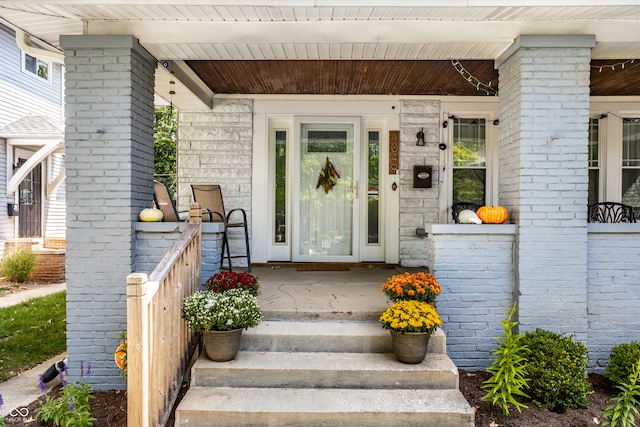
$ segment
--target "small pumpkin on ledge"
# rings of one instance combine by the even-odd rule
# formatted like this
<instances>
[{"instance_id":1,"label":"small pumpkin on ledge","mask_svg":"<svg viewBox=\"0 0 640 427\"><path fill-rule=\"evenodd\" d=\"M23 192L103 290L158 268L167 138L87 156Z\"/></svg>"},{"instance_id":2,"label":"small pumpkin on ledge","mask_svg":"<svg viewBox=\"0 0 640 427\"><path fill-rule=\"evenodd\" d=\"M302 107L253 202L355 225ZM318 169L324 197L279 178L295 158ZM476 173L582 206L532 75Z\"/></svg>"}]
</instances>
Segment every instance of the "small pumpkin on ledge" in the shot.
<instances>
[{"instance_id":1,"label":"small pumpkin on ledge","mask_svg":"<svg viewBox=\"0 0 640 427\"><path fill-rule=\"evenodd\" d=\"M152 202L150 208L146 208L141 211L139 215L140 220L144 222L161 222L163 219L163 214L161 210L157 208L155 202Z\"/></svg>"},{"instance_id":2,"label":"small pumpkin on ledge","mask_svg":"<svg viewBox=\"0 0 640 427\"><path fill-rule=\"evenodd\" d=\"M481 219L483 223L492 224L501 224L507 221L508 217L508 213L507 209L503 206L482 206L476 212L477 216Z\"/></svg>"}]
</instances>

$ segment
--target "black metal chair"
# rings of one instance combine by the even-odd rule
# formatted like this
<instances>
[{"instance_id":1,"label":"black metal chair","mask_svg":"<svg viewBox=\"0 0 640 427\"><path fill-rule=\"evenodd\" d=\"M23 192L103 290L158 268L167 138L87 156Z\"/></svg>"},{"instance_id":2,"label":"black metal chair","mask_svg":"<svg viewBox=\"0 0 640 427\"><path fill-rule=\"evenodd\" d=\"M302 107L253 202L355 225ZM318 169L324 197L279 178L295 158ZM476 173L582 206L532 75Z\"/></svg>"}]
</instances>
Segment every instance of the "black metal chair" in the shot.
<instances>
[{"instance_id":1,"label":"black metal chair","mask_svg":"<svg viewBox=\"0 0 640 427\"><path fill-rule=\"evenodd\" d=\"M247 271L252 272L247 216L245 210L241 208L235 208L226 213L220 185L191 185L194 201L201 203L203 210L203 221L216 222L220 222L224 223L225 227L220 268L223 269L223 262L226 257L228 264L228 270L232 272L232 258L247 258ZM236 227L242 228L244 232L245 248L245 254L239 255L231 255L229 247L228 234L227 229ZM241 219L231 220L232 217L238 218L238 212Z\"/></svg>"},{"instance_id":2,"label":"black metal chair","mask_svg":"<svg viewBox=\"0 0 640 427\"><path fill-rule=\"evenodd\" d=\"M466 202L457 202L452 205L452 218L456 224L460 224L459 215L463 210L471 210L475 212L480 208L480 205L474 203Z\"/></svg>"},{"instance_id":3,"label":"black metal chair","mask_svg":"<svg viewBox=\"0 0 640 427\"><path fill-rule=\"evenodd\" d=\"M633 210L633 207L625 204L613 202L602 202L600 203L596 203L588 206L588 222L593 223L636 223Z\"/></svg>"}]
</instances>

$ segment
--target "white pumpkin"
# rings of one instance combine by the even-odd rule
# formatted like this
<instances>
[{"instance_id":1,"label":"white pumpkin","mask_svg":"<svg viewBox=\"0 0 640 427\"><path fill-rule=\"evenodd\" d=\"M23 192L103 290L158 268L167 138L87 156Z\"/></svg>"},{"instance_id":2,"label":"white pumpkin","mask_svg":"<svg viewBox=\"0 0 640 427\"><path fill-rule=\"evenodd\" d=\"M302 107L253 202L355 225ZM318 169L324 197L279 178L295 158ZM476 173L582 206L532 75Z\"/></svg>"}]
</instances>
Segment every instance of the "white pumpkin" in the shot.
<instances>
[{"instance_id":1,"label":"white pumpkin","mask_svg":"<svg viewBox=\"0 0 640 427\"><path fill-rule=\"evenodd\" d=\"M163 220L163 214L161 210L154 207L150 207L152 208L147 208L142 210L139 215L140 220L144 222L159 222Z\"/></svg>"},{"instance_id":2,"label":"white pumpkin","mask_svg":"<svg viewBox=\"0 0 640 427\"><path fill-rule=\"evenodd\" d=\"M466 209L461 211L458 215L458 218L461 224L482 224L482 221L473 210Z\"/></svg>"}]
</instances>

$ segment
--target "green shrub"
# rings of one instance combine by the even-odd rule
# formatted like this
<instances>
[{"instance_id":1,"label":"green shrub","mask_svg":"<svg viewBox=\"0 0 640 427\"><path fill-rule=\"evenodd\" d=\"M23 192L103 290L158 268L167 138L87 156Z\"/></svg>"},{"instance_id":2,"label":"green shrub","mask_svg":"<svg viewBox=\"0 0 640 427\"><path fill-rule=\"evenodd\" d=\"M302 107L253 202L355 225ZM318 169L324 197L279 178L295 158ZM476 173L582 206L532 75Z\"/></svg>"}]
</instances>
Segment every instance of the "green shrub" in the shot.
<instances>
[{"instance_id":1,"label":"green shrub","mask_svg":"<svg viewBox=\"0 0 640 427\"><path fill-rule=\"evenodd\" d=\"M527 371L530 381L528 391L534 403L547 407L549 410L562 413L568 408L576 409L584 407L588 404L587 397L590 392L590 385L587 378L587 348L583 343L574 341L572 337L565 336L549 331L538 329L535 331L526 333L521 343L527 347L525 357L527 361Z\"/></svg>"},{"instance_id":2,"label":"green shrub","mask_svg":"<svg viewBox=\"0 0 640 427\"><path fill-rule=\"evenodd\" d=\"M7 254L6 254L0 266L3 276L10 281L20 282L24 282L30 277L34 270L36 265L36 255L30 250L19 248Z\"/></svg>"},{"instance_id":3,"label":"green shrub","mask_svg":"<svg viewBox=\"0 0 640 427\"><path fill-rule=\"evenodd\" d=\"M494 360L492 364L487 370L492 376L484 382L482 388L488 391L482 398L483 401L491 401L493 405L499 404L505 417L509 415L509 405L513 405L519 412L527 406L517 401L514 397L530 397L522 391L527 385L526 366L523 354L527 349L521 344L523 335L518 333L514 334L513 330L519 323L511 320L516 310L516 303L513 308L505 314L505 318L501 322L505 336L496 338L500 343L492 356Z\"/></svg>"},{"instance_id":4,"label":"green shrub","mask_svg":"<svg viewBox=\"0 0 640 427\"><path fill-rule=\"evenodd\" d=\"M633 341L628 343L622 343L615 346L611 349L608 362L608 366L606 367L607 375L613 386L617 386L627 382L630 374L632 373L633 368L633 364L637 362L640 357L640 341Z\"/></svg>"}]
</instances>

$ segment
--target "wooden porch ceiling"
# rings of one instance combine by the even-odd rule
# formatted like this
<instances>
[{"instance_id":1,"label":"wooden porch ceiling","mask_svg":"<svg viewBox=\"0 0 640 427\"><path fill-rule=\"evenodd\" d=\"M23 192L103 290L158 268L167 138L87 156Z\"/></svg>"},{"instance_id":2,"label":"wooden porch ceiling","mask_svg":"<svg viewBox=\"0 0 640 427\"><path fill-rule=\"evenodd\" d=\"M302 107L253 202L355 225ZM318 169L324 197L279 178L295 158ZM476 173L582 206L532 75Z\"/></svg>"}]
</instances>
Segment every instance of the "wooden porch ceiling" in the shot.
<instances>
[{"instance_id":1,"label":"wooden porch ceiling","mask_svg":"<svg viewBox=\"0 0 640 427\"><path fill-rule=\"evenodd\" d=\"M186 62L214 93L227 94L312 94L361 95L436 95L459 96L494 96L493 89L498 87L498 73L492 60L467 60L459 62L467 73L463 74L447 60L247 60L200 60ZM626 60L593 60L591 70L591 96L619 96L640 95L640 60L620 66ZM491 83L491 90L484 90L482 85L478 88L478 82L487 85Z\"/></svg>"}]
</instances>

